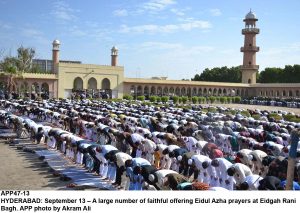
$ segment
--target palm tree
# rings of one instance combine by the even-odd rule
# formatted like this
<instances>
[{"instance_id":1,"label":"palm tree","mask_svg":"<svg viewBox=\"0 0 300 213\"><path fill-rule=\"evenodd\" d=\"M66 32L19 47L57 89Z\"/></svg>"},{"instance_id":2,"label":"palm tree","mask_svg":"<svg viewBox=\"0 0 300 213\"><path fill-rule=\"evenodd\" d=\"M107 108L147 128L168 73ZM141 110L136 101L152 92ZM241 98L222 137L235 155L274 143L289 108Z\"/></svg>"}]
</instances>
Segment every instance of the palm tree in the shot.
<instances>
[{"instance_id":1,"label":"palm tree","mask_svg":"<svg viewBox=\"0 0 300 213\"><path fill-rule=\"evenodd\" d=\"M15 77L19 75L17 67L17 62L16 58L12 57L6 57L1 64L2 75L6 78L6 89L8 93L10 93L16 90L16 88Z\"/></svg>"}]
</instances>

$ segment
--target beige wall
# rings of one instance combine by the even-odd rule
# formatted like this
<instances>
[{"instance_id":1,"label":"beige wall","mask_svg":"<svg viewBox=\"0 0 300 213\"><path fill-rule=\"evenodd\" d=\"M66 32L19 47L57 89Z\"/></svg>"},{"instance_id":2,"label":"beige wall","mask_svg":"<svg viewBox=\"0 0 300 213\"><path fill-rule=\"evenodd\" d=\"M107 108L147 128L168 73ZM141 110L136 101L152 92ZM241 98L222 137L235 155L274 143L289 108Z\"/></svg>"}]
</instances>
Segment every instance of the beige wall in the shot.
<instances>
[{"instance_id":1,"label":"beige wall","mask_svg":"<svg viewBox=\"0 0 300 213\"><path fill-rule=\"evenodd\" d=\"M278 97L282 98L295 97L300 97L300 83L296 84L246 84L234 83L212 82L188 81L164 80L141 79L131 78L124 78L124 94L131 94L132 87L137 95L151 95L151 91L153 86L156 95L160 94L163 95L173 94L176 95L186 95L195 96L209 95L209 91L211 91L210 95L220 96L224 96L237 95L244 97L259 96ZM176 90L179 90L179 93L177 94ZM254 75L253 71L250 75ZM167 93L163 92L166 91Z\"/></svg>"},{"instance_id":2,"label":"beige wall","mask_svg":"<svg viewBox=\"0 0 300 213\"><path fill-rule=\"evenodd\" d=\"M242 67L242 83L247 84L248 84L248 80L250 79L251 80L251 84L255 84L256 82L256 76L257 70L249 69L250 70L244 69Z\"/></svg>"},{"instance_id":3,"label":"beige wall","mask_svg":"<svg viewBox=\"0 0 300 213\"><path fill-rule=\"evenodd\" d=\"M102 80L106 78L110 80L110 89L118 92L118 98L123 98L123 89L124 69L123 67L117 66L111 67L113 66L88 65L90 64L79 64L59 63L58 68L58 74L59 78L58 85L59 90L58 93L58 97L65 98L65 90L73 90L74 82L75 78L80 77L83 81L83 89L88 89L88 82L90 78L95 78L97 82L97 89L101 89Z\"/></svg>"},{"instance_id":4,"label":"beige wall","mask_svg":"<svg viewBox=\"0 0 300 213\"><path fill-rule=\"evenodd\" d=\"M246 94L247 88L250 86L247 84L234 83L214 82L187 81L167 80L161 80L143 79L125 78L124 83L124 94L132 94L131 88L135 90L136 95L162 95L197 96L215 95L216 96L233 96L237 95Z\"/></svg>"},{"instance_id":5,"label":"beige wall","mask_svg":"<svg viewBox=\"0 0 300 213\"><path fill-rule=\"evenodd\" d=\"M49 88L49 92L50 98L57 98L57 84L58 80L56 75L54 74L34 73L24 73L23 76L23 78L17 78L16 81L18 91L20 91L21 87L27 85L27 92L31 93L32 92L31 87L34 84L38 85L39 91L36 92L40 92L43 84L45 83L47 84ZM6 83L6 80L4 76L1 76L0 82L1 81L2 81Z\"/></svg>"},{"instance_id":6,"label":"beige wall","mask_svg":"<svg viewBox=\"0 0 300 213\"><path fill-rule=\"evenodd\" d=\"M72 90L73 88L74 79L79 76L83 81L83 88L87 89L89 79L93 77L97 80L97 89L101 89L101 84L103 79L106 78L110 80L111 87L110 89L118 91L118 98L122 98L123 94L130 94L132 85L137 93L138 88L140 93L140 95L149 94L150 96L152 87L154 88L155 94L158 94L160 89L162 95L166 95L171 94L178 95L176 90L179 90L179 95L190 95L192 96L209 95L209 90L211 95L219 96L238 95L244 97L251 96L274 97L284 98L295 97L300 97L300 83L288 84L249 84L235 83L213 82L190 81L168 80L139 79L135 78L124 78L124 67L101 66L95 65L71 64L59 63L59 75L51 74L29 73L24 73L24 78L17 79L18 88L25 82L27 82L29 88L28 92L31 92L31 85L37 83L40 89L43 83L47 83L49 86L50 97L59 98L65 98L65 90ZM4 76L0 77L0 81L6 81Z\"/></svg>"},{"instance_id":7,"label":"beige wall","mask_svg":"<svg viewBox=\"0 0 300 213\"><path fill-rule=\"evenodd\" d=\"M273 84L269 83L271 84L259 84L251 85L252 88L250 90L256 95L254 96L271 97L275 97L284 98L293 97L300 98L300 83L282 84L276 83L278 84Z\"/></svg>"}]
</instances>

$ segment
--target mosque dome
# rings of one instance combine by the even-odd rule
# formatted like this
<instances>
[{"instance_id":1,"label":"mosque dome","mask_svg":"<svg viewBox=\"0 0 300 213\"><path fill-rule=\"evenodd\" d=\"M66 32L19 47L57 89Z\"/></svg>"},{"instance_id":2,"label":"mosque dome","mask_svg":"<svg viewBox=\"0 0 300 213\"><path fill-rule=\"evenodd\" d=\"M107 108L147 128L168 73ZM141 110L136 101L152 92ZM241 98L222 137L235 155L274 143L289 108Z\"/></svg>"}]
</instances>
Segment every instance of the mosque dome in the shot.
<instances>
[{"instance_id":1,"label":"mosque dome","mask_svg":"<svg viewBox=\"0 0 300 213\"><path fill-rule=\"evenodd\" d=\"M56 45L54 44L59 45L60 45L60 41L56 39L53 41L53 45Z\"/></svg>"},{"instance_id":2,"label":"mosque dome","mask_svg":"<svg viewBox=\"0 0 300 213\"><path fill-rule=\"evenodd\" d=\"M115 45L114 47L113 45L112 50L118 50L118 49Z\"/></svg>"},{"instance_id":3,"label":"mosque dome","mask_svg":"<svg viewBox=\"0 0 300 213\"><path fill-rule=\"evenodd\" d=\"M246 15L245 19L257 19L255 13L253 13L250 9L250 12Z\"/></svg>"}]
</instances>

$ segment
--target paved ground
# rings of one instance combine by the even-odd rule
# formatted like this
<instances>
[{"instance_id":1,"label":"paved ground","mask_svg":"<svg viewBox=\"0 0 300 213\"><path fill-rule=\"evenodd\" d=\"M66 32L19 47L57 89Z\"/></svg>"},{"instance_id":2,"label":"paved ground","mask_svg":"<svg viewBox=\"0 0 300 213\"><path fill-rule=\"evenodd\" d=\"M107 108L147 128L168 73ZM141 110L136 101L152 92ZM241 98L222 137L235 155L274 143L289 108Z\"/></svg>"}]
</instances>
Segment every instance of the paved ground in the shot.
<instances>
[{"instance_id":1,"label":"paved ground","mask_svg":"<svg viewBox=\"0 0 300 213\"><path fill-rule=\"evenodd\" d=\"M290 112L294 112L296 114L300 115L300 108L296 108L278 107L266 106L256 105L252 105L234 104L211 104L209 105L222 106L231 108L242 109L249 109L256 110L254 109L267 110L271 111L274 110L280 110ZM204 104L203 106L208 106L208 104Z\"/></svg>"},{"instance_id":2,"label":"paved ground","mask_svg":"<svg viewBox=\"0 0 300 213\"><path fill-rule=\"evenodd\" d=\"M49 167L45 168L41 167L42 161L38 159L36 154L24 152L15 148L9 146L2 141L0 141L0 190L58 190L67 189L66 185L71 182L66 182L59 180L59 177L55 177L48 171Z\"/></svg>"}]
</instances>

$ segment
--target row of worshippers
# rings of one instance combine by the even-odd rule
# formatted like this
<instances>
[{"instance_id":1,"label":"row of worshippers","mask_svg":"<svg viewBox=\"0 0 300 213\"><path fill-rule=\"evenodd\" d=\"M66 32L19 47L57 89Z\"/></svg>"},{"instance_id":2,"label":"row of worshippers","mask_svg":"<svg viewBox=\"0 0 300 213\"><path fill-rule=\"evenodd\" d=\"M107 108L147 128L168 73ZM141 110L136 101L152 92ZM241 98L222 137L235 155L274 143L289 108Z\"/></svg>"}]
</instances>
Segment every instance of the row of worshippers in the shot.
<instances>
[{"instance_id":1,"label":"row of worshippers","mask_svg":"<svg viewBox=\"0 0 300 213\"><path fill-rule=\"evenodd\" d=\"M158 152L158 157L160 154L164 158L160 157L157 161L154 161L155 165L162 170L165 168L168 170L172 167L174 170L172 171L180 172L179 170L181 169L181 173L186 174L183 176L187 176L187 171L189 175L190 174L194 171L196 179L200 181L200 182L204 182L211 185L212 186L217 186L221 184L222 182L225 189L227 184L228 185L233 186L232 185L233 181L229 181L230 178L224 176L220 177L220 171L218 175L216 175L217 172L212 169L210 170L212 171L205 172L205 170L210 166L209 161L204 161L208 163L197 160L198 164L194 163L195 159L191 158L194 156L191 156L187 161L187 165L183 164L185 163L180 163L182 160L182 162L186 162L184 155L185 157L184 152L183 155L178 155L176 158L173 152L173 151L177 149L181 149L181 148L175 145L170 145L166 149L167 143L166 142L172 142L172 139L175 140L166 133L162 134L163 133L159 133L156 136L154 132L153 137L154 146L155 145L157 146L154 150L152 145L152 152L154 151ZM216 146L216 144L203 141L202 142L202 148L201 145L201 141L193 140L193 137L184 137L184 135L181 142L185 142L185 151L196 151L194 150L190 150L194 147L193 146L198 148L198 152L199 153L203 153L207 155L208 156L202 155L206 157L212 157L208 159L213 159L216 157L222 157L222 154L225 150L225 154L226 153L225 149L222 149L223 152L216 153L216 156L213 155L214 151L219 151L218 146ZM132 134L124 132L120 135L119 131L115 131L116 135L116 137L123 138L119 136L123 135L124 140L131 141L134 143L138 142L140 144L141 142L141 144L145 143L145 140L144 140L142 135L146 135L149 136L149 132L145 130L146 134L143 133L143 131L137 131L141 134L136 133L132 133ZM230 177L233 176L235 181L236 185L240 185L242 181L244 181L246 177L252 174L248 170L244 168L245 171L242 173L238 173L232 172L228 167L226 171ZM50 131L50 137L48 131L48 137L53 138L57 141L62 141L59 139L65 139L69 137L63 137L64 134L67 135L69 134L59 129L58 130L54 130ZM248 163L242 164L247 166L251 172L255 172L251 171L254 167L256 173L259 173L261 176L263 171L258 171L264 167L261 167L256 165L252 165ZM60 150L65 153L66 152L65 147L61 145L65 142L61 143L57 143L60 145L55 145L55 142L53 147L59 147ZM85 124L82 127L85 133L85 135L89 135L87 133L89 132L86 130L90 128L83 128L88 126L86 125L85 125L87 121L83 121L79 124ZM127 124L136 124L136 122L131 122L137 119L131 118L133 119L127 119L131 117L129 116L124 119L124 120L130 122ZM132 157L136 157L136 156L138 149L135 149L135 153L134 151L134 147L133 145L131 152ZM101 164L108 165L109 165L103 158L100 160L98 158L94 158L92 159L97 159L100 161L100 166ZM243 153L241 149L241 152L238 152L236 159L239 159L242 163L242 158L240 153ZM242 171L240 168L241 165L237 163L238 164L233 164L236 166L234 167L231 165L230 169L231 168L236 168L235 167L239 168L238 171ZM148 155L148 161L151 165L150 161L151 162L153 163L153 157L155 156ZM37 125L30 124L32 128L37 130L35 131L39 131L40 127L34 127ZM219 134L220 135L216 135L216 141L221 141L223 140L219 140L218 136L225 137L224 136ZM73 146L74 150L79 150L78 148L74 143ZM248 156L254 156L254 153L247 152ZM60 115L56 114L56 116L54 111L52 117L59 117ZM99 164L98 160L94 160L94 164L97 165ZM197 152L192 152L192 155L200 155ZM104 171L109 170L108 168L104 169L103 168L98 170ZM165 144L163 143L154 143L159 141L165 141ZM77 154L73 152L73 157L78 155L78 151L77 151ZM256 161L258 157L254 158L252 157L252 160ZM177 166L177 168L176 169L176 164L182 164L181 166ZM216 163L214 163L210 165L219 165ZM82 138L78 138L78 141L82 140ZM130 182L140 182L134 180ZM227 186L230 188L228 189L234 189L231 187ZM266 157L268 157L263 154L262 156ZM150 142L152 140L146 139ZM79 161L77 161L77 163L82 163ZM46 133L44 134L47 134L47 130L45 131ZM56 134L55 134L51 132L56 132ZM54 135L56 135L56 140L54 136ZM71 139L67 139L71 141L73 140ZM105 175L100 174L104 177ZM61 136L59 137L57 139L57 136ZM191 139L191 144L189 144ZM30 116L34 116L34 112L33 115ZM204 162L204 166L202 165ZM211 166L211 168L213 167L215 166ZM238 177L240 177L240 181ZM125 154L127 153L122 152ZM156 140L154 140L155 137ZM195 143L192 142L195 141ZM184 160L181 159L184 158ZM224 185L225 182L226 185ZM62 111L64 110L59 110ZM112 128L107 128L110 129ZM145 152L144 155L145 157ZM217 155L219 154L220 156ZM226 158L221 158L224 159ZM159 165L161 164L162 166ZM247 174L249 175L244 175Z\"/></svg>"}]
</instances>

